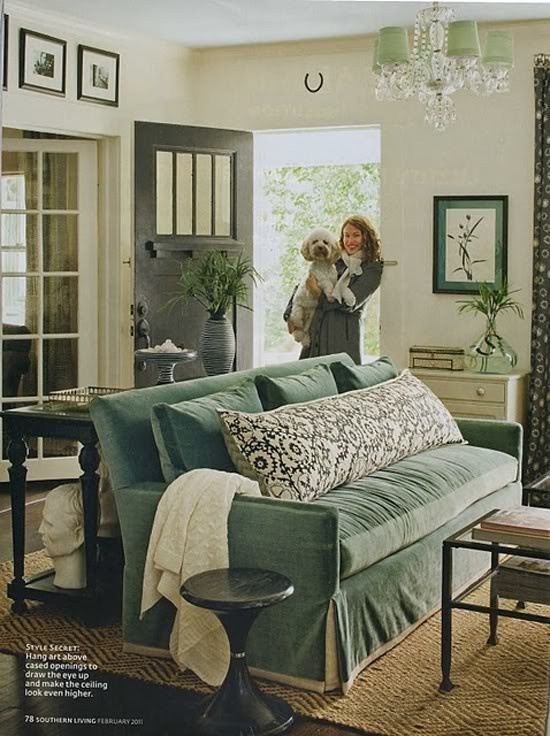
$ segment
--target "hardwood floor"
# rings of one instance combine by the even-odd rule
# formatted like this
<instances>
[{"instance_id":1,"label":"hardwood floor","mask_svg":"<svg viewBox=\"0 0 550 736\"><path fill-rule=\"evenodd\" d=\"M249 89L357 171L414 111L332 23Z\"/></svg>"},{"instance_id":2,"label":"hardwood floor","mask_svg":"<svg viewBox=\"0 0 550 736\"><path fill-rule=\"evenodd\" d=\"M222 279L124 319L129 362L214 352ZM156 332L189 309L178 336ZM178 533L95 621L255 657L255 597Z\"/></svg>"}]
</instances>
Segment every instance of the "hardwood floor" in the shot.
<instances>
[{"instance_id":1,"label":"hardwood floor","mask_svg":"<svg viewBox=\"0 0 550 736\"><path fill-rule=\"evenodd\" d=\"M0 653L0 736L87 736L92 733L96 736L192 736L191 720L201 697L164 686L150 684L102 673L101 680L107 684L107 690L96 689L91 699L31 697L23 696L24 659ZM26 551L30 552L42 548L41 540L36 530L40 524L43 502L48 490L58 483L28 483L26 522L27 520ZM9 492L6 484L0 484L0 562L12 558L10 506ZM302 719L288 732L289 736L352 736L356 731ZM98 719L112 719L112 723L97 723ZM96 723L81 721L75 719L95 719ZM120 721L128 718L131 724Z\"/></svg>"}]
</instances>

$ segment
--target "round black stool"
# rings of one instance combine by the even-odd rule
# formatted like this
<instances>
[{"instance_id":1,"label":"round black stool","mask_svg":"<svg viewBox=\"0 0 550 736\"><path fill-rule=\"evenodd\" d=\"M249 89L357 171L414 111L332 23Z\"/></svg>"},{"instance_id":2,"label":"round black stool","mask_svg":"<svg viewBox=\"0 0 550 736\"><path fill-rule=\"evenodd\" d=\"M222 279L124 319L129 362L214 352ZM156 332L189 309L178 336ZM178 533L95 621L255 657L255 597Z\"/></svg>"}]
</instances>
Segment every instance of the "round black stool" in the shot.
<instances>
[{"instance_id":1,"label":"round black stool","mask_svg":"<svg viewBox=\"0 0 550 736\"><path fill-rule=\"evenodd\" d=\"M249 568L225 568L212 570L193 576L184 582L180 592L183 598L190 603L213 611L219 619L228 636L231 654L229 668L224 681L218 691L207 700L195 722L196 733L202 736L274 736L287 730L294 721L293 709L282 700L262 693L250 676L246 662L245 649L248 633L257 616L262 609L284 600L293 593L294 587L288 578L272 571Z\"/></svg>"}]
</instances>

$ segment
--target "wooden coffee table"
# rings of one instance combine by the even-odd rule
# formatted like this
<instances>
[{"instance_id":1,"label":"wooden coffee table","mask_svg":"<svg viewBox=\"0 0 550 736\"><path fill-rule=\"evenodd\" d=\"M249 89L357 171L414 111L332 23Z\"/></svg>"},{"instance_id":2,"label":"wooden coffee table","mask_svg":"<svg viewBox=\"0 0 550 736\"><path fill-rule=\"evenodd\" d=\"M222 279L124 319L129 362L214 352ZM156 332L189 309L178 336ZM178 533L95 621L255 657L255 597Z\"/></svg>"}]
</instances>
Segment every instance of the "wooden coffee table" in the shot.
<instances>
[{"instance_id":1,"label":"wooden coffee table","mask_svg":"<svg viewBox=\"0 0 550 736\"><path fill-rule=\"evenodd\" d=\"M213 611L219 619L227 634L230 646L230 665L224 681L218 691L207 700L195 721L193 733L199 736L275 736L287 730L295 720L292 708L281 699L262 693L251 677L247 666L245 651L248 633L257 616L263 609L286 599L293 593L294 587L288 578L273 571L250 568L224 568L209 571L193 576L184 582L180 592L183 598L191 604Z\"/></svg>"}]
</instances>

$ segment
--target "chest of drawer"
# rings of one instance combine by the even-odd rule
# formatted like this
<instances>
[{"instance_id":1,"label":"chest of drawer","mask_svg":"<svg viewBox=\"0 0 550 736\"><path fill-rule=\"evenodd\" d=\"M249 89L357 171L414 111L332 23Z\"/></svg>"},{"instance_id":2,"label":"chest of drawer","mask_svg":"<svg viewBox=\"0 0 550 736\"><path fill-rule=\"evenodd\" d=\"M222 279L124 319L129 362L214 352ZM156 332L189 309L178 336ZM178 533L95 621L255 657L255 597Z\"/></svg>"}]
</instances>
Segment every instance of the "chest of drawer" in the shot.
<instances>
[{"instance_id":1,"label":"chest of drawer","mask_svg":"<svg viewBox=\"0 0 550 736\"><path fill-rule=\"evenodd\" d=\"M503 420L507 419L506 409L503 404L479 402L465 402L443 399L442 401L452 415L458 417L483 418L488 419Z\"/></svg>"},{"instance_id":2,"label":"chest of drawer","mask_svg":"<svg viewBox=\"0 0 550 736\"><path fill-rule=\"evenodd\" d=\"M495 403L504 404L506 396L506 389L504 382L483 380L483 377L466 380L457 379L452 381L430 377L423 377L421 378L439 398L444 400L474 402Z\"/></svg>"}]
</instances>

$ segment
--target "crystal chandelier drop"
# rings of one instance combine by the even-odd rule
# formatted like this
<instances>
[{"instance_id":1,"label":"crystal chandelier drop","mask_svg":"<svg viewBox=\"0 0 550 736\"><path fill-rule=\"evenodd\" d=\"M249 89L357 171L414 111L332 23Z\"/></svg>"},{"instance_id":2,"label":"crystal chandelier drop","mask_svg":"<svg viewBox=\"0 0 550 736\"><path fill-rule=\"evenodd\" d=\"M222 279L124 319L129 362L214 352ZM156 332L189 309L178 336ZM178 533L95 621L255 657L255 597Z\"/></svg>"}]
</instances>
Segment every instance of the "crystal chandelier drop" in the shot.
<instances>
[{"instance_id":1,"label":"crystal chandelier drop","mask_svg":"<svg viewBox=\"0 0 550 736\"><path fill-rule=\"evenodd\" d=\"M407 28L387 26L379 31L374 53L373 70L376 76L376 96L378 100L400 100L415 96L425 105L425 121L441 132L456 119L455 106L451 95L461 89L468 89L477 94L487 95L509 91L510 70L513 66L513 41L511 33L504 31L491 31L487 34L483 56L481 55L477 24L473 21L454 21L454 10L434 2L433 7L418 11L416 17L412 53L409 53Z\"/></svg>"}]
</instances>

